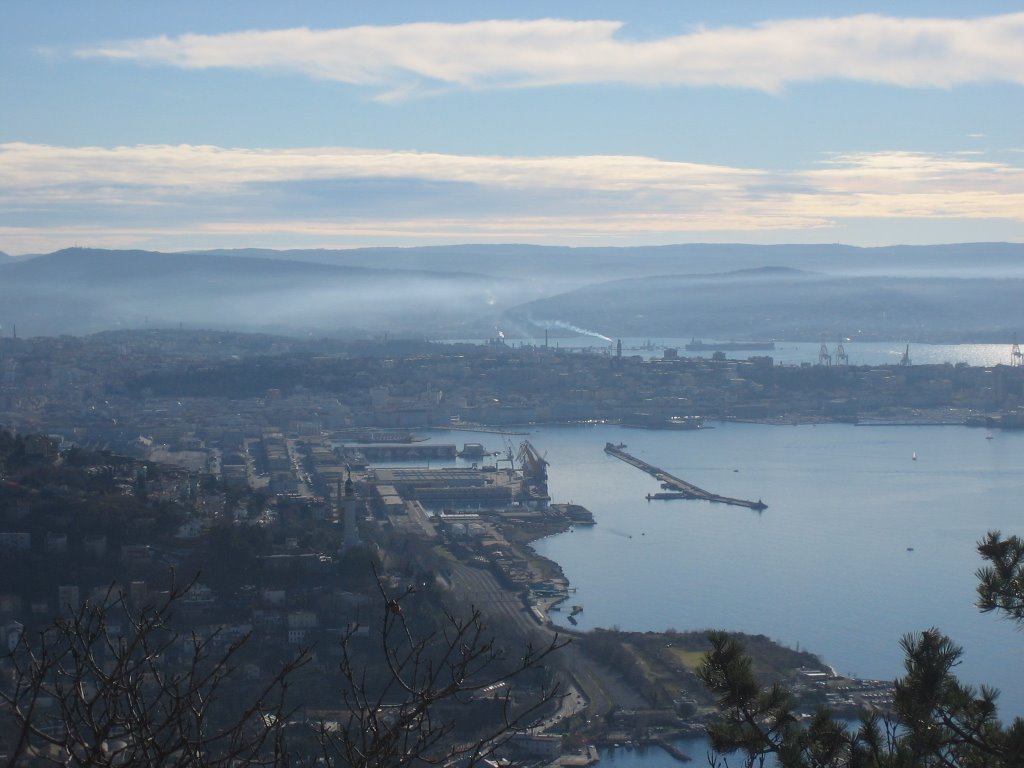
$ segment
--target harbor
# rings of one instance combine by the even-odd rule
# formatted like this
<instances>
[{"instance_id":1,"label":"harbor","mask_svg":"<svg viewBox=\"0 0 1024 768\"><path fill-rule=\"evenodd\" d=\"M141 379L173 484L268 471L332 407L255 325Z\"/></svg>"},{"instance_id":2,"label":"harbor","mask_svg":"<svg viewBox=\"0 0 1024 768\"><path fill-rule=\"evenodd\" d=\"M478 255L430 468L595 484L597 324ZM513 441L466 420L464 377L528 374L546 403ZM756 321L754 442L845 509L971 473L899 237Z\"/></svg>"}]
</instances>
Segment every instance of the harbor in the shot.
<instances>
[{"instance_id":1,"label":"harbor","mask_svg":"<svg viewBox=\"0 0 1024 768\"><path fill-rule=\"evenodd\" d=\"M642 470L656 479L666 491L665 493L647 494L647 501L679 499L702 500L747 508L757 511L762 511L768 507L761 499L754 501L724 496L707 491L683 480L626 452L623 445L615 445L609 442L605 444L604 452Z\"/></svg>"}]
</instances>

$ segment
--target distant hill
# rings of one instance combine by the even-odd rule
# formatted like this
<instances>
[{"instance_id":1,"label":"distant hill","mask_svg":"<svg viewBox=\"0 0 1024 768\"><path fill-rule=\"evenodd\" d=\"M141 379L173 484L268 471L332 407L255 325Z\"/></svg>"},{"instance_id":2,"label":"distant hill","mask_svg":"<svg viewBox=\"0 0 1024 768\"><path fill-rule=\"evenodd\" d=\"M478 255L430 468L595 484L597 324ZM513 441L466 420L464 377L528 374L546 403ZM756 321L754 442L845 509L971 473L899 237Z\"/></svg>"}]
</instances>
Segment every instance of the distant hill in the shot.
<instances>
[{"instance_id":1,"label":"distant hill","mask_svg":"<svg viewBox=\"0 0 1024 768\"><path fill-rule=\"evenodd\" d=\"M927 246L894 246L866 248L832 244L808 245L688 244L657 246L603 247L578 248L511 244L434 246L410 248L383 248L282 250L258 249L205 251L217 255L294 260L338 265L438 271L477 272L558 286L563 289L620 278L695 273L719 273L770 265L839 274L958 276L1000 275L1024 277L1024 243L970 243Z\"/></svg>"},{"instance_id":2,"label":"distant hill","mask_svg":"<svg viewBox=\"0 0 1024 768\"><path fill-rule=\"evenodd\" d=\"M612 337L653 336L752 339L818 340L823 333L828 340L843 337L926 342L980 341L1007 342L1018 332L1024 337L1024 278L989 278L841 276L783 268L771 268L707 275L668 275L606 282L514 307L508 314L513 327L537 330L553 322L580 327Z\"/></svg>"},{"instance_id":3,"label":"distant hill","mask_svg":"<svg viewBox=\"0 0 1024 768\"><path fill-rule=\"evenodd\" d=\"M817 339L822 334L918 341L991 338L1001 341L1024 329L1023 304L1018 298L1024 277L1024 244L976 244L863 248L839 245L684 245L620 248L576 248L517 245L476 245L338 250L222 250L170 253L73 248L37 256L0 259L0 326L17 325L22 336L147 327L195 327L292 334L389 333L444 338L491 335L498 324L509 333L544 335L540 322L587 327L609 336L698 335L708 337Z\"/></svg>"},{"instance_id":4,"label":"distant hill","mask_svg":"<svg viewBox=\"0 0 1024 768\"><path fill-rule=\"evenodd\" d=\"M24 335L91 332L106 329L175 326L285 332L453 332L492 314L513 299L521 301L530 295L525 290L514 291L515 282L482 275L357 267L204 254L167 254L144 251L114 251L74 248L25 260L0 263L0 324L17 324Z\"/></svg>"}]
</instances>

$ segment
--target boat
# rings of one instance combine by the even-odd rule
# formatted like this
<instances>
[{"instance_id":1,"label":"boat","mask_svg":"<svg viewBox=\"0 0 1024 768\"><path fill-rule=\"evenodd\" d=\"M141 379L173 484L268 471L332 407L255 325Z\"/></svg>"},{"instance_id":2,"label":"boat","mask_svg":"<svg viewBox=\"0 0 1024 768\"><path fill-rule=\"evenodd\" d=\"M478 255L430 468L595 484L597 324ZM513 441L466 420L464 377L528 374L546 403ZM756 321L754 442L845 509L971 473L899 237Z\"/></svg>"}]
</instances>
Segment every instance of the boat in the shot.
<instances>
[{"instance_id":1,"label":"boat","mask_svg":"<svg viewBox=\"0 0 1024 768\"><path fill-rule=\"evenodd\" d=\"M481 459L490 454L486 452L483 445L479 443L464 443L463 449L456 454L458 458L469 459Z\"/></svg>"},{"instance_id":2,"label":"boat","mask_svg":"<svg viewBox=\"0 0 1024 768\"><path fill-rule=\"evenodd\" d=\"M917 460L917 455L916 451L912 453L912 460L915 461Z\"/></svg>"},{"instance_id":3,"label":"boat","mask_svg":"<svg viewBox=\"0 0 1024 768\"><path fill-rule=\"evenodd\" d=\"M691 342L685 345L685 351L732 351L755 350L775 350L775 343L771 341L740 341L718 342L706 343L699 339L691 339Z\"/></svg>"}]
</instances>

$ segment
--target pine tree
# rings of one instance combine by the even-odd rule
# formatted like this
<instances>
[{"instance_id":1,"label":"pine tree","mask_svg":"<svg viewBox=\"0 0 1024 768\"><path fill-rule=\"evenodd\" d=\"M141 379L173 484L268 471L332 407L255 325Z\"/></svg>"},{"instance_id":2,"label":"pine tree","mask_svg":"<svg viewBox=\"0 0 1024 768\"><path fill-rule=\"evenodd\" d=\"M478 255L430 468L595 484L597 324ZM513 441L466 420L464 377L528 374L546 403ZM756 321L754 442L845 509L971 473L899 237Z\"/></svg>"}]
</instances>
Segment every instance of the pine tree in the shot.
<instances>
[{"instance_id":1,"label":"pine tree","mask_svg":"<svg viewBox=\"0 0 1024 768\"><path fill-rule=\"evenodd\" d=\"M954 673L964 650L935 628L903 637L905 674L896 681L893 711L888 717L865 711L854 729L823 707L806 723L796 718L796 697L781 683L762 688L754 675L752 661L739 642L721 632L709 633L712 649L705 657L698 673L705 686L717 696L721 718L707 730L717 755L738 755L747 768L765 765L771 756L784 768L1024 768L1024 720L1017 718L1007 727L997 717L997 689L984 686L978 689L960 682ZM977 545L979 553L988 564L977 572L980 610L1000 612L1024 625L1024 539L1014 536L1005 539L995 530Z\"/></svg>"}]
</instances>

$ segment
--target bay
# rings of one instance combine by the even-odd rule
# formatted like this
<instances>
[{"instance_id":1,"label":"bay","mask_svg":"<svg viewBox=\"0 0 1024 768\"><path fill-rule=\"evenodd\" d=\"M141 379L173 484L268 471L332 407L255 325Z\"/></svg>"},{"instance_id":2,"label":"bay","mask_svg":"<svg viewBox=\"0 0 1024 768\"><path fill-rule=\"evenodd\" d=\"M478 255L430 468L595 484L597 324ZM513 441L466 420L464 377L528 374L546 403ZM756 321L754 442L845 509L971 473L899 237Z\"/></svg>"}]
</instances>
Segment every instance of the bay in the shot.
<instances>
[{"instance_id":1,"label":"bay","mask_svg":"<svg viewBox=\"0 0 1024 768\"><path fill-rule=\"evenodd\" d=\"M710 422L712 428L694 431L655 431L600 425L527 427L529 441L549 460L549 490L554 501L579 503L593 511L597 523L535 542L536 551L560 564L576 592L571 602L583 605L578 628L611 627L639 631L721 628L768 636L784 644L814 652L841 673L872 679L894 679L902 673L901 636L936 626L964 648L962 664L955 670L963 681L1000 687L999 710L1003 722L1024 714L1024 634L1012 622L976 610L975 572L982 564L974 547L989 529L1024 535L1023 491L1024 433L949 426L860 427L843 424L784 426ZM716 494L764 501L769 507L762 512L699 501L646 501L645 495L661 490L654 478L602 451L606 442L626 443L631 454ZM660 750L616 754L624 768L659 768L675 762ZM473 432L433 432L434 439L446 442L483 442L489 451L503 449L503 437ZM703 747L697 742L694 756L701 761Z\"/></svg>"},{"instance_id":2,"label":"bay","mask_svg":"<svg viewBox=\"0 0 1024 768\"><path fill-rule=\"evenodd\" d=\"M537 551L559 563L576 591L573 602L583 605L578 628L613 627L636 631L717 628L764 634L784 644L812 651L843 674L890 680L902 673L901 636L936 626L966 649L958 674L967 682L1001 687L1000 711L1004 719L1024 713L1024 637L1014 624L975 609L975 572L981 564L975 545L990 529L1024 534L1021 501L1024 433L994 432L955 426L860 427L836 424L792 426L713 423L714 428L695 431L647 431L608 425L534 427L529 438L550 463L549 489L554 501L581 503L593 511L597 524L536 542ZM762 500L770 506L763 512L699 501L645 501L645 495L660 490L654 478L602 452L606 442L627 443L629 452L707 490L729 496ZM446 441L483 442L490 451L503 448L499 436L467 432L434 434Z\"/></svg>"},{"instance_id":3,"label":"bay","mask_svg":"<svg viewBox=\"0 0 1024 768\"><path fill-rule=\"evenodd\" d=\"M1002 716L1024 715L1024 638L1013 624L975 609L976 542L990 529L1024 533L1020 502L1024 433L997 433L988 441L984 431L958 427L857 427L849 425L777 426L732 423L692 432L630 430L611 426L541 428L530 438L551 460L550 489L554 500L582 503L593 511L598 524L537 542L537 551L561 564L585 610L578 617L581 628L618 626L630 630L722 628L760 634L816 653L842 673L890 680L901 673L900 636L936 626L966 648L959 674L967 681L1001 686ZM604 442L621 442L635 455L705 489L725 495L763 500L770 506L763 513L699 501L646 502L644 495L659 490L655 479L603 453Z\"/></svg>"}]
</instances>

